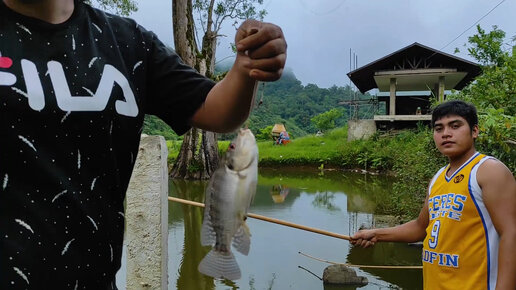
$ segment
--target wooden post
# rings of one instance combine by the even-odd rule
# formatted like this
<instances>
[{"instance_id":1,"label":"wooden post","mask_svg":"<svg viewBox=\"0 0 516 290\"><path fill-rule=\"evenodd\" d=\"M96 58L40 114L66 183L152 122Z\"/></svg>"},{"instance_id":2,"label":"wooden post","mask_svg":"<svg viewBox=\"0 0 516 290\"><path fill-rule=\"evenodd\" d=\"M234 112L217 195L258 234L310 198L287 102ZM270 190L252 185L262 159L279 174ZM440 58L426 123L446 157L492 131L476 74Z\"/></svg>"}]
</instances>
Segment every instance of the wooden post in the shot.
<instances>
[{"instance_id":1,"label":"wooden post","mask_svg":"<svg viewBox=\"0 0 516 290\"><path fill-rule=\"evenodd\" d=\"M390 78L390 96L389 111L389 115L395 115L396 109L396 78Z\"/></svg>"},{"instance_id":2,"label":"wooden post","mask_svg":"<svg viewBox=\"0 0 516 290\"><path fill-rule=\"evenodd\" d=\"M139 151L127 193L126 200L126 229L127 261L127 276L126 283L127 289L168 289L168 283L168 198L168 175L167 160L168 152L165 140L162 136L142 136Z\"/></svg>"},{"instance_id":3,"label":"wooden post","mask_svg":"<svg viewBox=\"0 0 516 290\"><path fill-rule=\"evenodd\" d=\"M441 103L444 102L444 95L445 85L444 80L445 82L445 77L443 76L439 76L439 81L438 86L439 84L438 96L439 100Z\"/></svg>"}]
</instances>

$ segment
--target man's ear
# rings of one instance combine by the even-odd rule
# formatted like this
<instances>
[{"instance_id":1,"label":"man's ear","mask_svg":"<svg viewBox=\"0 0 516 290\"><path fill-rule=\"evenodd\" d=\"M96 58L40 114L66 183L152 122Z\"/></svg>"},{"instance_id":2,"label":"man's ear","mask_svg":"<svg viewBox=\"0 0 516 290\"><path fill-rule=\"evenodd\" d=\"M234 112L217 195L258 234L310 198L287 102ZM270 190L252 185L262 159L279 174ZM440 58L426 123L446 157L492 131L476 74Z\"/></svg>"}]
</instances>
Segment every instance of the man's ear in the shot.
<instances>
[{"instance_id":1,"label":"man's ear","mask_svg":"<svg viewBox=\"0 0 516 290\"><path fill-rule=\"evenodd\" d=\"M473 139L479 138L478 137L479 133L479 129L478 125L474 125L472 129L472 135Z\"/></svg>"}]
</instances>

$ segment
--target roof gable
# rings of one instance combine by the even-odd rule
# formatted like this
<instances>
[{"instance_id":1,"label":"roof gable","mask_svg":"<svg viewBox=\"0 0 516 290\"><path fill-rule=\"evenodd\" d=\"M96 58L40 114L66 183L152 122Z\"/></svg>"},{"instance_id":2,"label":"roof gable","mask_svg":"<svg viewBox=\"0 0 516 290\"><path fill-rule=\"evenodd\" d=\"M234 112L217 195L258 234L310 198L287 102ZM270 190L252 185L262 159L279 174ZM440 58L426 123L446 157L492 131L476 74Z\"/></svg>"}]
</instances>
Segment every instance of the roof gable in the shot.
<instances>
[{"instance_id":1,"label":"roof gable","mask_svg":"<svg viewBox=\"0 0 516 290\"><path fill-rule=\"evenodd\" d=\"M481 69L479 65L472 62L440 51L415 42L410 45L352 71L347 74L348 76L362 93L366 92L377 87L374 77L376 73L387 71L413 71L425 69L445 68L454 69L458 72L465 72L464 78L457 83L453 88L459 90L463 88L477 76L481 73Z\"/></svg>"}]
</instances>

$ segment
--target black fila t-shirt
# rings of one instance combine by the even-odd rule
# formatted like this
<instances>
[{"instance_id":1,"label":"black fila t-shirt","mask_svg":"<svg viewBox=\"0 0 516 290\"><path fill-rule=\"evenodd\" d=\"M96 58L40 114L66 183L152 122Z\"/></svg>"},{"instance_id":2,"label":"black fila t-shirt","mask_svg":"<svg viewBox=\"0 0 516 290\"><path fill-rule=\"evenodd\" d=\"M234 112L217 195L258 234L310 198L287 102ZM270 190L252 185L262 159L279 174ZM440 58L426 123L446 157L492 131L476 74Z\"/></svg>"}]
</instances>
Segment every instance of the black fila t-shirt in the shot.
<instances>
[{"instance_id":1,"label":"black fila t-shirt","mask_svg":"<svg viewBox=\"0 0 516 290\"><path fill-rule=\"evenodd\" d=\"M145 114L154 114L163 119L180 135L189 129L188 120L203 102L213 83L182 63L176 54L161 43L152 32L147 31L132 20L108 14L77 1L72 17L65 23L54 25L21 15L9 9L0 0L0 289L109 289L113 287L115 275L120 266L124 225L123 201L136 156Z\"/></svg>"}]
</instances>

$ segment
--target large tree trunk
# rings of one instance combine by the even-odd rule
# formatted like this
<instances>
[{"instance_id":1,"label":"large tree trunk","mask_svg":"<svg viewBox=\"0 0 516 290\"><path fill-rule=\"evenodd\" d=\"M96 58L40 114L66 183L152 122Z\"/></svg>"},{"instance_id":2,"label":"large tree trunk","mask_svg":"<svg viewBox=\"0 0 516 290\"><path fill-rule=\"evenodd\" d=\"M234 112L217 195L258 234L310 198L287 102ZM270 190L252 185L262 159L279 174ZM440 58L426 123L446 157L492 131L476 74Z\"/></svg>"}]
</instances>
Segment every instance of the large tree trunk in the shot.
<instances>
[{"instance_id":1,"label":"large tree trunk","mask_svg":"<svg viewBox=\"0 0 516 290\"><path fill-rule=\"evenodd\" d=\"M176 162L173 167L170 174L172 178L191 179L208 179L211 175L218 165L218 149L217 138L215 133L193 128L186 133ZM212 75L213 68L208 67L212 61L207 65L205 57L198 57L200 54L198 50L196 42L191 0L173 0L172 4L173 14L173 25L175 49L177 53L183 60L187 64L197 69L200 73L206 75L210 68L211 72L207 74Z\"/></svg>"}]
</instances>

